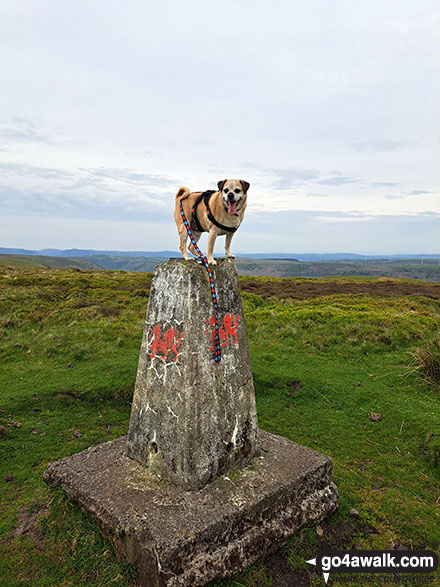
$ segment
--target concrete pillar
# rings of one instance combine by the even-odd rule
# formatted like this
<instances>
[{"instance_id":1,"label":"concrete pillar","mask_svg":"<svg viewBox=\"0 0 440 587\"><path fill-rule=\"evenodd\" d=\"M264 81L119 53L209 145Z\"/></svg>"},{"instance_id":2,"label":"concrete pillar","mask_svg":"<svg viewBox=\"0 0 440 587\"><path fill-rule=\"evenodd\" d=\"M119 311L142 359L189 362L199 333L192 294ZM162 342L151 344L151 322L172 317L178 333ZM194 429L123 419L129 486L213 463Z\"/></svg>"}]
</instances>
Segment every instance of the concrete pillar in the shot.
<instances>
[{"instance_id":1,"label":"concrete pillar","mask_svg":"<svg viewBox=\"0 0 440 587\"><path fill-rule=\"evenodd\" d=\"M187 490L198 490L219 475L225 474L234 466L243 464L254 456L258 449L258 433L254 391L248 345L236 267L233 259L221 259L213 270L218 299L221 351L221 363L214 362L214 313L208 276L205 267L193 261L173 259L155 269L152 283L144 333L140 354L127 443L127 455L148 467L150 471L167 479Z\"/></svg>"}]
</instances>

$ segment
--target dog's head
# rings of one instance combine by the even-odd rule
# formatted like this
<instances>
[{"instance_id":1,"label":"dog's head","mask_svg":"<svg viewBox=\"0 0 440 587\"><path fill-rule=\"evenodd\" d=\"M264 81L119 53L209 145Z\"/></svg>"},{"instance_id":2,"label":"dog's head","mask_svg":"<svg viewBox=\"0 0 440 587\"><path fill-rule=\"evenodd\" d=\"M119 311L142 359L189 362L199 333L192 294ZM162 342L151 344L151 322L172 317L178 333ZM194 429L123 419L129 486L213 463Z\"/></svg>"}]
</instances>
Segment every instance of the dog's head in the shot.
<instances>
[{"instance_id":1,"label":"dog's head","mask_svg":"<svg viewBox=\"0 0 440 587\"><path fill-rule=\"evenodd\" d=\"M251 184L243 180L225 179L226 180L219 181L217 185L220 192L225 210L230 214L233 215L243 207L247 197L247 192Z\"/></svg>"}]
</instances>

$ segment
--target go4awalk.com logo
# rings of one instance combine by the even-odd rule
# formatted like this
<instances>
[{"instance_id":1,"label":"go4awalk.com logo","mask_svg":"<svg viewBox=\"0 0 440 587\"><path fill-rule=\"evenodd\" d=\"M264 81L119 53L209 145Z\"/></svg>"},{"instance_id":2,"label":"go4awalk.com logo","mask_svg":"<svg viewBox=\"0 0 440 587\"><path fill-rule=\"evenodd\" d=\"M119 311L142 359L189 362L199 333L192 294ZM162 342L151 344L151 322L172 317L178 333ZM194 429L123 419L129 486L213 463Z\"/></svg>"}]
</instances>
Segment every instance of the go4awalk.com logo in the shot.
<instances>
[{"instance_id":1,"label":"go4awalk.com logo","mask_svg":"<svg viewBox=\"0 0 440 587\"><path fill-rule=\"evenodd\" d=\"M322 571L326 584L329 578L330 573L393 573L433 573L439 565L439 558L435 552L427 551L401 550L397 551L355 550L332 550L325 546L316 558L306 561L309 564L314 565Z\"/></svg>"}]
</instances>

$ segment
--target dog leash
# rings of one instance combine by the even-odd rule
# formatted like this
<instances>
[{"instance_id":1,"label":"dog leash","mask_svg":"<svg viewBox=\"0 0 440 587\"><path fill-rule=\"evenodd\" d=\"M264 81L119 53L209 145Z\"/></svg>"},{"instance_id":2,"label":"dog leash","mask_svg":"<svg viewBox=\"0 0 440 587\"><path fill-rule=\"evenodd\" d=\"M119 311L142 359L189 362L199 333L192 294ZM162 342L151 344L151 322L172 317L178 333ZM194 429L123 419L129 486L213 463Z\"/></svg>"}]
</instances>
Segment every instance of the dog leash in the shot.
<instances>
[{"instance_id":1,"label":"dog leash","mask_svg":"<svg viewBox=\"0 0 440 587\"><path fill-rule=\"evenodd\" d=\"M209 266L208 260L198 247L184 213L181 199L179 203L180 207L180 213L189 237L197 253L201 259L208 273L209 279L214 310L215 328L215 362L220 364L221 358L221 351L219 334L218 311L217 297L216 294L213 276Z\"/></svg>"}]
</instances>

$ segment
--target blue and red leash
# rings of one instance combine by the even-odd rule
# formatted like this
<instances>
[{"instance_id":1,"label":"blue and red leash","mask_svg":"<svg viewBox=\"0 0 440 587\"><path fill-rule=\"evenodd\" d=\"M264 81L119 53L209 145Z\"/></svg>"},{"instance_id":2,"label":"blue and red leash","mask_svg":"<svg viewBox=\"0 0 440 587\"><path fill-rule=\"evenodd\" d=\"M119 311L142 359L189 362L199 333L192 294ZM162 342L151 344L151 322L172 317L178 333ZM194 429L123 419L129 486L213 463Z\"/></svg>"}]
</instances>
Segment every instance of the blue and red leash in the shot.
<instances>
[{"instance_id":1,"label":"blue and red leash","mask_svg":"<svg viewBox=\"0 0 440 587\"><path fill-rule=\"evenodd\" d=\"M189 237L197 253L201 259L208 273L214 310L215 328L215 356L214 356L216 363L220 363L221 359L221 351L219 334L218 311L217 299L213 277L206 257L199 248L195 240L190 227L183 210L182 202L180 199L180 213Z\"/></svg>"}]
</instances>

